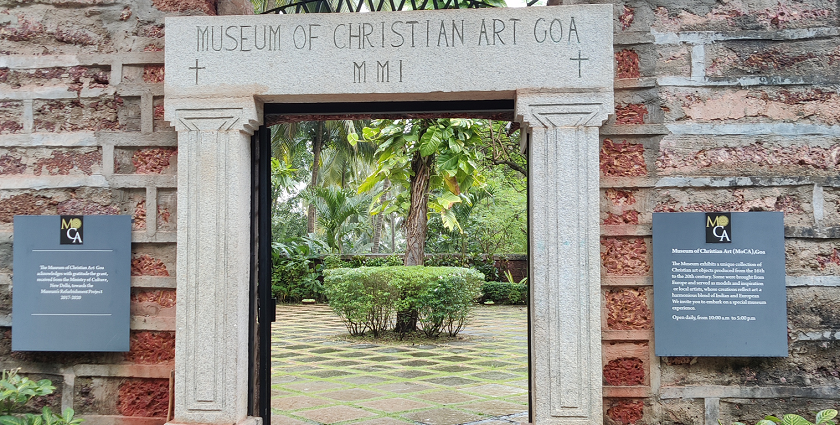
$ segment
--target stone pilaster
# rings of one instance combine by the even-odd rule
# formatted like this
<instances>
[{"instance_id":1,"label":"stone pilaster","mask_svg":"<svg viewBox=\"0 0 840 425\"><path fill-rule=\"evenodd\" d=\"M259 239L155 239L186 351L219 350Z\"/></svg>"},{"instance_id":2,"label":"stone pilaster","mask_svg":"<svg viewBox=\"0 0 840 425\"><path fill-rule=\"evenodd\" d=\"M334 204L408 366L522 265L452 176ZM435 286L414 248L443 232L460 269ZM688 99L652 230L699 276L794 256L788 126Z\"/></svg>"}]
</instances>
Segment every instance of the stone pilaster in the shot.
<instances>
[{"instance_id":1,"label":"stone pilaster","mask_svg":"<svg viewBox=\"0 0 840 425\"><path fill-rule=\"evenodd\" d=\"M535 424L601 424L603 420L602 406L599 229L599 127L613 109L613 92L598 91L585 93L517 93L516 113L528 144L529 158L529 218L531 306L532 396L531 400Z\"/></svg>"},{"instance_id":2,"label":"stone pilaster","mask_svg":"<svg viewBox=\"0 0 840 425\"><path fill-rule=\"evenodd\" d=\"M206 100L167 104L168 117L178 130L178 224L175 400L174 423L234 424L246 419L248 390L248 352L250 225L250 137L260 120L257 107L252 99L218 100L209 104Z\"/></svg>"}]
</instances>

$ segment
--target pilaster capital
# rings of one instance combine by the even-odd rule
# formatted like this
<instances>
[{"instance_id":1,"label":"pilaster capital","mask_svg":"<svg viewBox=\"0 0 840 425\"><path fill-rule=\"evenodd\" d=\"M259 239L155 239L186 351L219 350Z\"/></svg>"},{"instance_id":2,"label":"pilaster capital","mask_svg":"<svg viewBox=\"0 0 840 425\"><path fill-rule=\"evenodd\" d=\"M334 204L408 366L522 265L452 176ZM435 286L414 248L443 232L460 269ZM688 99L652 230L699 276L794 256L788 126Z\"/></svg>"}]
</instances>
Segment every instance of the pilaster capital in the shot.
<instances>
[{"instance_id":1,"label":"pilaster capital","mask_svg":"<svg viewBox=\"0 0 840 425\"><path fill-rule=\"evenodd\" d=\"M167 98L165 100L165 119L173 124L177 132L187 131L217 131L222 132L237 131L252 135L262 122L262 108L253 97L231 98Z\"/></svg>"},{"instance_id":2,"label":"pilaster capital","mask_svg":"<svg viewBox=\"0 0 840 425\"><path fill-rule=\"evenodd\" d=\"M529 128L580 127L600 127L607 119L609 114L614 113L614 100L612 90L594 90L592 91L570 91L566 92L552 91L517 91L515 109L516 121Z\"/></svg>"}]
</instances>

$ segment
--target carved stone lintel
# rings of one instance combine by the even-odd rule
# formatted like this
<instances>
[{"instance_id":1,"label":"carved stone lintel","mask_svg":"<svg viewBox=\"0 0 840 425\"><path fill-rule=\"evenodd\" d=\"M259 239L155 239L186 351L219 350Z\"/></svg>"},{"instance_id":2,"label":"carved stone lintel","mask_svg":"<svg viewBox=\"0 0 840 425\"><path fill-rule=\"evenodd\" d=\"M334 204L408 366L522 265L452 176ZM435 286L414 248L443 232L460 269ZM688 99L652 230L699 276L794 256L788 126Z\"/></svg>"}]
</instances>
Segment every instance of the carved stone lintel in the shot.
<instances>
[{"instance_id":1,"label":"carved stone lintel","mask_svg":"<svg viewBox=\"0 0 840 425\"><path fill-rule=\"evenodd\" d=\"M237 423L246 417L247 409L250 225L250 134L255 126L255 112L232 102L232 107L177 109L170 114L178 132L179 166L178 191L178 222L176 339L175 422L210 423Z\"/></svg>"},{"instance_id":2,"label":"carved stone lintel","mask_svg":"<svg viewBox=\"0 0 840 425\"><path fill-rule=\"evenodd\" d=\"M612 93L523 93L517 97L516 113L521 122L529 153L529 215L531 305L532 335L532 402L535 424L599 424L603 422L601 382L600 275L599 246L599 135L598 128L612 109Z\"/></svg>"}]
</instances>

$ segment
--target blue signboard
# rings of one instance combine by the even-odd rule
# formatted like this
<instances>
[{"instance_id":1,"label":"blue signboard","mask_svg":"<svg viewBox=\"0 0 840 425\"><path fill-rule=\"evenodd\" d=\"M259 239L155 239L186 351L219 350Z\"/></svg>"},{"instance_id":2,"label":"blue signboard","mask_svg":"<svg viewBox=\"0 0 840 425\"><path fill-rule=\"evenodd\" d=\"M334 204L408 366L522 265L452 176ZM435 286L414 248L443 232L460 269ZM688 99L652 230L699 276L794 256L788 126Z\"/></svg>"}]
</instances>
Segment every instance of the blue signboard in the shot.
<instances>
[{"instance_id":1,"label":"blue signboard","mask_svg":"<svg viewBox=\"0 0 840 425\"><path fill-rule=\"evenodd\" d=\"M12 351L129 351L130 293L131 216L14 216L13 273Z\"/></svg>"},{"instance_id":2,"label":"blue signboard","mask_svg":"<svg viewBox=\"0 0 840 425\"><path fill-rule=\"evenodd\" d=\"M655 354L659 356L723 356L784 357L788 356L783 212L734 212L730 213L653 213L653 246Z\"/></svg>"}]
</instances>

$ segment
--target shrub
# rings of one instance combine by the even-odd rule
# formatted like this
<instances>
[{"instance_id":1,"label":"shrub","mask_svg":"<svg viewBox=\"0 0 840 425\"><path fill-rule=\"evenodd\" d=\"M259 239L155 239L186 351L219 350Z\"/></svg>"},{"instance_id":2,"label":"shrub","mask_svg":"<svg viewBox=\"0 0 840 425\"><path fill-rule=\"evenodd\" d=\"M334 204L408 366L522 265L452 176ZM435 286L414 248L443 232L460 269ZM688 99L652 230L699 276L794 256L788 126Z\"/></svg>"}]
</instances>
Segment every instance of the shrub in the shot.
<instances>
[{"instance_id":1,"label":"shrub","mask_svg":"<svg viewBox=\"0 0 840 425\"><path fill-rule=\"evenodd\" d=\"M481 301L491 301L496 304L527 304L528 296L528 285L524 283L498 282L485 282L481 287Z\"/></svg>"},{"instance_id":2,"label":"shrub","mask_svg":"<svg viewBox=\"0 0 840 425\"><path fill-rule=\"evenodd\" d=\"M332 308L341 317L351 334L358 335L369 330L376 336L390 326L397 312L411 312L415 314L425 333L430 336L436 336L445 331L453 337L461 330L472 305L472 301L478 294L478 288L484 277L481 273L468 269L447 267L399 266L384 267L362 267L353 269L345 268L326 270L324 285L326 294Z\"/></svg>"},{"instance_id":3,"label":"shrub","mask_svg":"<svg viewBox=\"0 0 840 425\"><path fill-rule=\"evenodd\" d=\"M838 411L834 409L826 409L816 413L815 422L811 422L801 416L794 414L787 414L780 418L773 416L767 416L763 419L758 421L755 425L819 425L823 424L830 425L835 425L835 421L832 420L838 415ZM747 425L741 422L733 422L732 425ZM718 420L719 425L723 425L722 421Z\"/></svg>"},{"instance_id":4,"label":"shrub","mask_svg":"<svg viewBox=\"0 0 840 425\"><path fill-rule=\"evenodd\" d=\"M322 284L320 280L322 266L309 258L301 256L275 257L272 274L272 295L281 302L299 302L303 299L310 298L320 301L325 300Z\"/></svg>"},{"instance_id":5,"label":"shrub","mask_svg":"<svg viewBox=\"0 0 840 425\"><path fill-rule=\"evenodd\" d=\"M48 406L43 407L40 416L28 413L21 415L13 414L22 408L33 398L52 394L55 388L49 380L43 379L36 382L17 374L19 369L12 370L3 370L0 378L0 424L5 425L79 425L84 419L74 418L75 412L70 408L65 409L61 415L54 414Z\"/></svg>"}]
</instances>

